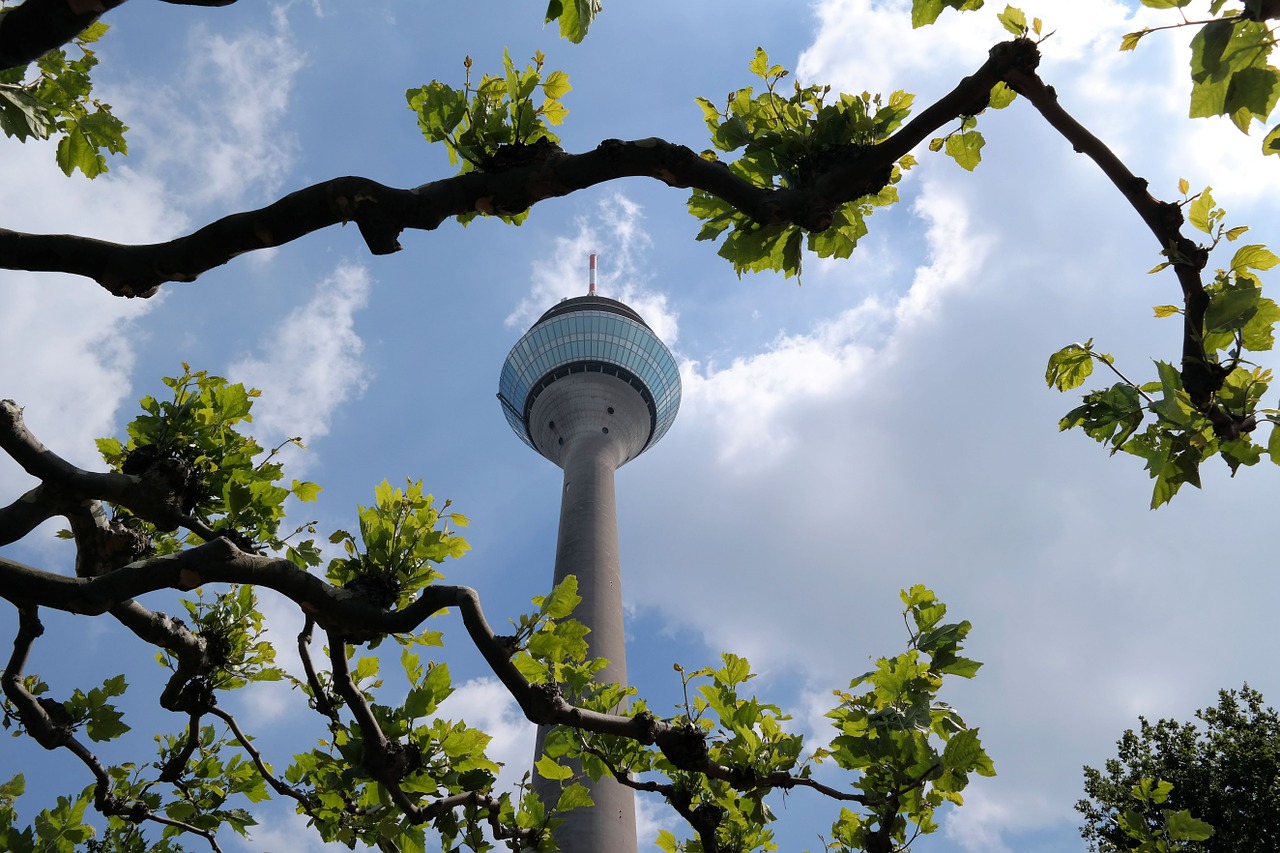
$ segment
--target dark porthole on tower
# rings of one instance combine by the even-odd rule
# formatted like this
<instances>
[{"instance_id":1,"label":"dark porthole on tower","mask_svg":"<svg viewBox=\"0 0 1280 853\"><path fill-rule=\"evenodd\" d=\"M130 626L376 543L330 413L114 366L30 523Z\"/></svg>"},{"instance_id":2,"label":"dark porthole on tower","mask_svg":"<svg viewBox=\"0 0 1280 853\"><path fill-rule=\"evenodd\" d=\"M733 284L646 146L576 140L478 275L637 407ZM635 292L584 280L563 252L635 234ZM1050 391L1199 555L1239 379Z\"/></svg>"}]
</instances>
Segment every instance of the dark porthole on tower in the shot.
<instances>
[{"instance_id":1,"label":"dark porthole on tower","mask_svg":"<svg viewBox=\"0 0 1280 853\"><path fill-rule=\"evenodd\" d=\"M608 427L602 427L602 432L607 434L609 431Z\"/></svg>"},{"instance_id":2,"label":"dark porthole on tower","mask_svg":"<svg viewBox=\"0 0 1280 853\"><path fill-rule=\"evenodd\" d=\"M606 412L610 415L614 415L614 408L612 407L608 407Z\"/></svg>"}]
</instances>

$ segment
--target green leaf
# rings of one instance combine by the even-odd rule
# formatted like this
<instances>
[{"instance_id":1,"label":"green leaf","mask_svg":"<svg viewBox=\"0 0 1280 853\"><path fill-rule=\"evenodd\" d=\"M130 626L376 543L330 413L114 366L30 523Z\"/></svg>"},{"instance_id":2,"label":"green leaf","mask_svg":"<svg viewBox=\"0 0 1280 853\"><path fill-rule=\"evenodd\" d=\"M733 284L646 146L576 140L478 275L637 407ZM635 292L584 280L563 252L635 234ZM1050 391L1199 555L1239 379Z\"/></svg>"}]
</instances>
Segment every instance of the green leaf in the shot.
<instances>
[{"instance_id":1,"label":"green leaf","mask_svg":"<svg viewBox=\"0 0 1280 853\"><path fill-rule=\"evenodd\" d=\"M1270 66L1259 67L1255 66L1238 70L1231 75L1224 101L1223 110L1231 119L1238 129L1247 134L1254 118L1263 121L1268 118L1280 98L1280 71Z\"/></svg>"},{"instance_id":2,"label":"green leaf","mask_svg":"<svg viewBox=\"0 0 1280 853\"><path fill-rule=\"evenodd\" d=\"M1021 37L1027 33L1027 25L1025 12L1008 4L1002 13L998 13L997 17L1005 30L1017 37Z\"/></svg>"},{"instance_id":3,"label":"green leaf","mask_svg":"<svg viewBox=\"0 0 1280 853\"><path fill-rule=\"evenodd\" d=\"M65 136L59 141L56 151L56 162L68 177L78 168L86 177L94 178L106 171L105 162L76 122L68 122Z\"/></svg>"},{"instance_id":4,"label":"green leaf","mask_svg":"<svg viewBox=\"0 0 1280 853\"><path fill-rule=\"evenodd\" d=\"M985 140L981 133L976 130L970 130L953 134L946 138L944 153L953 158L958 165L969 171L973 171L981 160L981 150L985 144Z\"/></svg>"},{"instance_id":5,"label":"green leaf","mask_svg":"<svg viewBox=\"0 0 1280 853\"><path fill-rule=\"evenodd\" d=\"M1127 51L1135 49L1142 37L1148 34L1150 30L1143 30L1126 34L1122 38L1120 49L1122 51Z\"/></svg>"},{"instance_id":6,"label":"green leaf","mask_svg":"<svg viewBox=\"0 0 1280 853\"><path fill-rule=\"evenodd\" d=\"M317 500L319 494L323 488L314 483L300 481L296 479L292 481L291 491L300 501L309 502Z\"/></svg>"},{"instance_id":7,"label":"green leaf","mask_svg":"<svg viewBox=\"0 0 1280 853\"><path fill-rule=\"evenodd\" d=\"M1045 377L1047 385L1061 391L1065 391L1081 386L1093 372L1093 355L1089 343L1083 346L1072 343L1050 356Z\"/></svg>"},{"instance_id":8,"label":"green leaf","mask_svg":"<svg viewBox=\"0 0 1280 853\"><path fill-rule=\"evenodd\" d=\"M31 138L42 139L48 138L56 126L54 118L45 105L22 87L5 84L0 84L0 128L6 136L15 137L21 142Z\"/></svg>"},{"instance_id":9,"label":"green leaf","mask_svg":"<svg viewBox=\"0 0 1280 853\"><path fill-rule=\"evenodd\" d=\"M1245 324L1241 332L1241 343L1245 349L1254 352L1270 351L1274 344L1274 327L1280 320L1280 306L1270 298L1262 297L1258 301L1255 313Z\"/></svg>"},{"instance_id":10,"label":"green leaf","mask_svg":"<svg viewBox=\"0 0 1280 853\"><path fill-rule=\"evenodd\" d=\"M965 678L973 678L982 666L981 662L961 657L938 669L937 671L944 674L954 675Z\"/></svg>"},{"instance_id":11,"label":"green leaf","mask_svg":"<svg viewBox=\"0 0 1280 853\"><path fill-rule=\"evenodd\" d=\"M557 99L561 98L570 91L572 87L569 82L569 77L564 71L558 70L550 72L542 83L544 93L548 98Z\"/></svg>"},{"instance_id":12,"label":"green leaf","mask_svg":"<svg viewBox=\"0 0 1280 853\"><path fill-rule=\"evenodd\" d=\"M576 576L569 575L562 582L554 587L550 595L541 602L540 611L541 615L551 619L563 619L569 616L580 602L582 598L577 594L578 584Z\"/></svg>"},{"instance_id":13,"label":"green leaf","mask_svg":"<svg viewBox=\"0 0 1280 853\"><path fill-rule=\"evenodd\" d=\"M1155 318L1164 318L1182 313L1182 309L1178 306L1174 305L1158 305L1153 308Z\"/></svg>"},{"instance_id":14,"label":"green leaf","mask_svg":"<svg viewBox=\"0 0 1280 853\"><path fill-rule=\"evenodd\" d=\"M576 44L584 39L591 24L601 8L601 4L596 0L551 0L548 6L545 21L549 23L558 19L561 36Z\"/></svg>"},{"instance_id":15,"label":"green leaf","mask_svg":"<svg viewBox=\"0 0 1280 853\"><path fill-rule=\"evenodd\" d=\"M948 767L967 772L975 772L983 776L995 776L994 765L981 746L977 729L967 729L952 736L944 750L941 761Z\"/></svg>"},{"instance_id":16,"label":"green leaf","mask_svg":"<svg viewBox=\"0 0 1280 853\"><path fill-rule=\"evenodd\" d=\"M917 28L934 23L945 8L952 8L961 11L970 11L982 8L984 0L913 0L912 15L912 27Z\"/></svg>"},{"instance_id":17,"label":"green leaf","mask_svg":"<svg viewBox=\"0 0 1280 853\"><path fill-rule=\"evenodd\" d=\"M576 808L591 807L594 803L587 788L580 784L574 783L563 789L556 804L556 811L565 811Z\"/></svg>"},{"instance_id":18,"label":"green leaf","mask_svg":"<svg viewBox=\"0 0 1280 853\"><path fill-rule=\"evenodd\" d=\"M1180 841L1202 841L1211 837L1214 832L1212 825L1204 821L1193 817L1188 810L1181 810L1167 815L1166 827L1171 838Z\"/></svg>"},{"instance_id":19,"label":"green leaf","mask_svg":"<svg viewBox=\"0 0 1280 853\"><path fill-rule=\"evenodd\" d=\"M535 764L535 768L538 774L544 778L551 780L560 781L568 780L573 777L574 771L570 768L558 764L554 759L546 755L539 758Z\"/></svg>"},{"instance_id":20,"label":"green leaf","mask_svg":"<svg viewBox=\"0 0 1280 853\"><path fill-rule=\"evenodd\" d=\"M1244 245L1236 252L1232 259L1230 268L1234 272L1250 269L1261 270L1268 270L1280 263L1280 258L1262 245Z\"/></svg>"},{"instance_id":21,"label":"green leaf","mask_svg":"<svg viewBox=\"0 0 1280 853\"><path fill-rule=\"evenodd\" d=\"M1263 155L1280 154L1280 125L1277 125L1269 131L1263 140L1262 145Z\"/></svg>"},{"instance_id":22,"label":"green leaf","mask_svg":"<svg viewBox=\"0 0 1280 853\"><path fill-rule=\"evenodd\" d=\"M1219 292L1212 294L1210 303L1205 313L1204 324L1205 332L1232 332L1242 328L1245 324L1257 311L1261 293L1260 289L1247 284L1234 283L1225 287Z\"/></svg>"},{"instance_id":23,"label":"green leaf","mask_svg":"<svg viewBox=\"0 0 1280 853\"><path fill-rule=\"evenodd\" d=\"M993 109L1003 109L1012 103L1017 98L1016 94L1012 88L1002 81L995 84L992 88L989 100L989 106Z\"/></svg>"},{"instance_id":24,"label":"green leaf","mask_svg":"<svg viewBox=\"0 0 1280 853\"><path fill-rule=\"evenodd\" d=\"M1209 235L1212 231L1210 219L1210 213L1214 210L1215 204L1211 193L1212 187L1206 187L1190 204L1188 210L1188 220L1192 226Z\"/></svg>"}]
</instances>

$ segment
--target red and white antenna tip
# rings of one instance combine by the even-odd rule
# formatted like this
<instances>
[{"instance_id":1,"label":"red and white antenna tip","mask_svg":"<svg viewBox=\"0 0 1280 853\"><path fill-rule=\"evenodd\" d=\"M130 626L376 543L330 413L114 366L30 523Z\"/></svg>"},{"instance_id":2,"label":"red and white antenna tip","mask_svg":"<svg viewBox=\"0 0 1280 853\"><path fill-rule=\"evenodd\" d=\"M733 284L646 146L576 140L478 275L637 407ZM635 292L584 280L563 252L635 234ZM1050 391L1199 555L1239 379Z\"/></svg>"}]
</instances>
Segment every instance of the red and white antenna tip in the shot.
<instances>
[{"instance_id":1,"label":"red and white antenna tip","mask_svg":"<svg viewBox=\"0 0 1280 853\"><path fill-rule=\"evenodd\" d=\"M596 295L597 289L597 255L593 252L589 257L589 288L588 295Z\"/></svg>"}]
</instances>

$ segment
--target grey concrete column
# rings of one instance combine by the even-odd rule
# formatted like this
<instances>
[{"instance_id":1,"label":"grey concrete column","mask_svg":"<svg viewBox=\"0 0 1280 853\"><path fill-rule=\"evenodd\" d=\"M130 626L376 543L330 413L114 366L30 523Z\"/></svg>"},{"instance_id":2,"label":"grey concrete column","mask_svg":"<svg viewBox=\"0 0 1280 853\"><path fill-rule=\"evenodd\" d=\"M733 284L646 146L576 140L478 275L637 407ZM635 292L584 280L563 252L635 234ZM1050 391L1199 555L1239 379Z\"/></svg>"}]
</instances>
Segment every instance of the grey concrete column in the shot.
<instances>
[{"instance_id":1,"label":"grey concrete column","mask_svg":"<svg viewBox=\"0 0 1280 853\"><path fill-rule=\"evenodd\" d=\"M625 449L604 433L576 435L561 458L564 475L554 577L557 584L569 575L577 576L580 601L573 617L592 628L587 638L590 656L609 659L598 680L627 684L614 477L615 468L625 460ZM634 792L607 777L595 782L581 772L575 780L589 788L595 806L569 811L554 836L564 853L634 853L637 849ZM534 771L534 788L548 806L555 803L561 783L540 778ZM547 729L539 728L535 755L540 756Z\"/></svg>"}]
</instances>

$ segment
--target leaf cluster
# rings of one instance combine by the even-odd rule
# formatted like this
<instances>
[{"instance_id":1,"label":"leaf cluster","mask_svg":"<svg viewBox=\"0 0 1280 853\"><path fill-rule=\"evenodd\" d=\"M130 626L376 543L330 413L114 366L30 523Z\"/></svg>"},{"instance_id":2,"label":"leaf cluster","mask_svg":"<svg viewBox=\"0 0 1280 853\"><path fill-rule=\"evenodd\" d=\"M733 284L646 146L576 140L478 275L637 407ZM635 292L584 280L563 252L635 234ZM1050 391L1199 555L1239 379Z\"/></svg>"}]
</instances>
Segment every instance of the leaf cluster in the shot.
<instances>
[{"instance_id":1,"label":"leaf cluster","mask_svg":"<svg viewBox=\"0 0 1280 853\"><path fill-rule=\"evenodd\" d=\"M1124 35L1120 47L1122 51L1133 50L1145 36L1158 30L1190 26L1198 28L1192 39L1190 117L1226 116L1244 133L1249 133L1255 121L1268 122L1280 98L1280 70L1269 62L1275 43L1275 34L1267 19L1275 14L1276 7L1263 0L1245 0L1243 9L1228 7L1228 0L1212 0L1209 5L1210 19L1191 21L1182 10L1190 4L1192 0L1142 0L1143 5L1153 8L1178 11L1182 22L1166 26L1150 27ZM1280 154L1280 125L1275 125L1264 137L1262 147L1263 154Z\"/></svg>"},{"instance_id":2,"label":"leaf cluster","mask_svg":"<svg viewBox=\"0 0 1280 853\"><path fill-rule=\"evenodd\" d=\"M375 502L372 506L358 508L359 539L344 530L337 530L328 538L331 543L342 545L347 556L331 559L325 574L333 584L358 592L382 608L406 607L418 592L443 576L435 567L446 559L459 557L469 549L468 542L449 528L449 523L464 527L470 522L462 513L448 512L450 500L437 509L434 496L423 492L423 481L407 482L404 489L394 488L385 480L375 489Z\"/></svg>"},{"instance_id":3,"label":"leaf cluster","mask_svg":"<svg viewBox=\"0 0 1280 853\"><path fill-rule=\"evenodd\" d=\"M698 98L715 149L703 152L704 159L719 160L719 153L742 152L727 168L754 186L773 189L809 186L835 161L883 140L902 124L908 114L914 96L898 90L886 99L866 92L860 95L840 94L832 98L830 86L801 86L797 81L789 94L779 93L779 85L791 72L769 61L768 53L758 47L748 69L763 82L764 90L758 94L749 86L731 93L722 109L706 98ZM794 224L760 224L714 195L695 188L688 202L689 212L704 223L696 238L700 240L725 239L718 253L733 263L736 273L775 270L788 277L801 274L801 246L821 257L848 258L867 229L864 219L876 209L898 201L895 185L916 160L907 154L893 167L880 190L830 211L830 226L807 236Z\"/></svg>"},{"instance_id":4,"label":"leaf cluster","mask_svg":"<svg viewBox=\"0 0 1280 853\"><path fill-rule=\"evenodd\" d=\"M241 433L236 426L252 422L251 407L260 392L203 371L193 371L184 362L182 375L163 379L173 398L164 401L147 394L140 402L143 413L127 425L127 441L101 437L96 444L105 461L118 472L167 482L181 511L218 533L231 536L239 545L284 550L290 560L301 566L319 565L319 553L312 541L290 544L278 534L285 513L284 502L290 495L302 501L314 501L321 488L313 483L294 480L289 488L282 485L283 465L276 459L280 450L289 443L302 448L301 439L293 438L266 454L253 437ZM116 518L147 533L158 554L172 553L185 545L199 544L204 538L192 532L182 540L120 507L113 508Z\"/></svg>"},{"instance_id":5,"label":"leaf cluster","mask_svg":"<svg viewBox=\"0 0 1280 853\"><path fill-rule=\"evenodd\" d=\"M515 623L516 633L510 640L513 651L512 662L529 683L562 685L575 695L584 696L594 693L596 674L606 665L606 661L587 658L587 627L570 616L580 601L577 576L569 575L552 589L548 595L534 597L535 612L523 615ZM602 708L607 710L618 703L614 700Z\"/></svg>"},{"instance_id":6,"label":"leaf cluster","mask_svg":"<svg viewBox=\"0 0 1280 853\"><path fill-rule=\"evenodd\" d=\"M950 705L937 699L946 676L973 677L982 664L959 654L971 623L943 623L947 607L928 589L919 584L901 593L910 634L908 650L896 657L878 659L876 668L853 680L848 691L835 693L842 703L828 714L839 733L828 749L815 754L821 760L830 759L843 769L860 773L855 786L866 795L870 808L864 815L846 809L832 829L830 850L853 851L872 849L873 841L893 843L880 849L899 849L918 836L931 833L939 827L934 818L937 809L947 803L960 805L971 774L995 776L994 766L980 743L977 729L969 728Z\"/></svg>"},{"instance_id":7,"label":"leaf cluster","mask_svg":"<svg viewBox=\"0 0 1280 853\"><path fill-rule=\"evenodd\" d=\"M210 666L204 674L205 683L209 690L232 690L241 688L252 682L276 681L285 677L283 671L275 666L275 648L264 636L266 632L264 615L258 607L256 593L251 585L239 585L214 594L211 599L206 599L202 590L197 590L197 598L181 600L196 633L206 641ZM164 650L156 657L162 664L176 672L182 664L174 653Z\"/></svg>"},{"instance_id":8,"label":"leaf cluster","mask_svg":"<svg viewBox=\"0 0 1280 853\"><path fill-rule=\"evenodd\" d=\"M62 796L58 797L53 807L44 809L37 815L31 825L19 828L15 802L25 791L25 779L23 774L18 774L0 786L0 849L15 853L74 853L93 838L94 830L83 821L86 809L92 800L91 796L83 796L77 799Z\"/></svg>"},{"instance_id":9,"label":"leaf cluster","mask_svg":"<svg viewBox=\"0 0 1280 853\"><path fill-rule=\"evenodd\" d=\"M110 105L92 97L91 70L99 63L95 53L87 46L99 40L109 27L96 21L76 37L74 44L80 55L70 60L65 49L55 49L40 57L32 66L0 70L0 130L19 141L59 137L56 153L57 164L69 177L77 168L89 179L108 171L104 153L127 154L125 136L126 126L112 114Z\"/></svg>"},{"instance_id":10,"label":"leaf cluster","mask_svg":"<svg viewBox=\"0 0 1280 853\"><path fill-rule=\"evenodd\" d=\"M1213 836L1213 828L1207 822L1197 819L1186 809L1156 808L1166 802L1174 786L1167 781L1142 778L1130 791L1136 807L1127 809L1117 819L1118 828L1134 843L1127 848L1139 853L1178 853L1189 849L1183 842L1203 841Z\"/></svg>"},{"instance_id":11,"label":"leaf cluster","mask_svg":"<svg viewBox=\"0 0 1280 853\"><path fill-rule=\"evenodd\" d=\"M264 779L232 738L220 735L212 725L200 727L194 742L194 749L186 761L180 778L173 780L173 798L164 803L151 792L153 785L140 774L128 779L117 771L117 792L137 801L148 802L170 819L213 834L225 825L243 838L257 822L246 808L229 805L233 797L242 797L249 803L258 803L270 798ZM159 737L158 761L154 766L161 769L186 748L188 734ZM176 827L168 827L162 837L171 838L180 835Z\"/></svg>"},{"instance_id":12,"label":"leaf cluster","mask_svg":"<svg viewBox=\"0 0 1280 853\"><path fill-rule=\"evenodd\" d=\"M572 89L566 73L558 70L544 73L545 56L538 50L530 64L519 70L513 63L508 51L504 50L502 75L485 74L473 87L471 57L464 59L465 83L461 90L436 81L406 92L408 107L417 114L420 131L429 142L444 142L451 165L461 165L460 174L476 171L496 171L536 156L540 146L556 145L560 139L550 128L562 123L568 112L561 99ZM515 224L521 224L527 214L523 212L503 217ZM535 97L541 89L542 100L535 104Z\"/></svg>"},{"instance_id":13,"label":"leaf cluster","mask_svg":"<svg viewBox=\"0 0 1280 853\"><path fill-rule=\"evenodd\" d=\"M390 741L401 791L415 802L471 792L488 793L495 784L499 766L484 754L491 736L460 721L447 720L437 716L438 705L454 691L449 670L443 662L425 662L410 647L416 644L440 645L438 636L418 638L401 651L400 663L409 686L403 700L393 704L379 703L375 692L382 688L377 657L359 657L351 674L377 722L382 737ZM375 846L391 845L402 851L425 851L424 827L409 817L371 770L373 748L367 741L369 734L360 726L337 720L313 751L296 755L284 776L287 782L307 792L308 811L324 841ZM492 850L482 828L490 813L466 807L459 812L442 809L430 823L440 835L445 849ZM510 825L516 819L509 795L500 796L499 820Z\"/></svg>"},{"instance_id":14,"label":"leaf cluster","mask_svg":"<svg viewBox=\"0 0 1280 853\"><path fill-rule=\"evenodd\" d=\"M1272 350L1275 339L1274 326L1280 319L1280 305L1262 294L1262 281L1258 274L1280 264L1280 258L1260 243L1237 247L1226 267L1218 269L1203 291L1207 301L1201 329L1192 330L1221 385L1208 401L1197 403L1186 390L1181 370L1168 362L1156 361L1156 380L1139 384L1118 371L1111 355L1094 350L1092 340L1068 345L1050 356L1046 372L1046 384L1063 392L1080 386L1091 376L1095 362L1104 365L1121 380L1107 388L1091 391L1059 422L1060 430L1079 428L1114 453L1122 451L1142 458L1154 483L1152 509L1167 503L1185 483L1200 487L1200 464L1219 455L1234 474L1242 466L1256 465L1265 455L1280 465L1280 411L1260 406L1272 380L1272 372L1249 361L1245 355ZM1210 238L1209 251L1237 240L1249 229L1224 225L1225 212L1215 204L1210 187L1185 201L1188 222ZM1155 306L1155 317L1185 317L1185 309L1172 304ZM1174 264L1190 263L1172 247L1152 274ZM1251 436L1260 422L1270 422L1273 428L1264 445ZM1183 180L1179 186L1185 196L1189 186Z\"/></svg>"},{"instance_id":15,"label":"leaf cluster","mask_svg":"<svg viewBox=\"0 0 1280 853\"><path fill-rule=\"evenodd\" d=\"M901 593L910 635L907 652L878 660L875 669L853 680L848 691L835 691L837 704L828 714L837 733L828 746L809 751L781 707L759 700L748 688L755 676L747 660L734 654L722 654L721 666L688 670L677 664L685 699L675 715L664 721L682 733L676 746L668 743L658 750L632 740L556 728L548 737L536 771L545 778L567 782L576 779L576 767L595 779L608 775L642 780L635 784L662 793L694 832L686 840L664 829L656 842L667 853L719 853L777 849L771 826L775 816L767 797L779 788L821 787L815 776L816 764L830 763L852 774L852 793L841 798L858 806L841 808L826 849L835 851L892 850L936 829L934 811L945 803L960 804L971 773L994 775L994 769L976 734L938 694L946 676L972 677L982 665L959 654L970 623L943 623L946 608L931 591L919 585ZM587 707L600 707L623 697L618 688L588 698ZM626 713L638 717L650 714L646 703L635 701Z\"/></svg>"}]
</instances>

